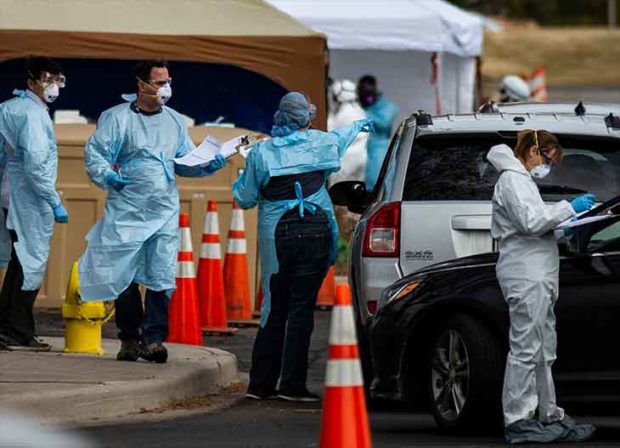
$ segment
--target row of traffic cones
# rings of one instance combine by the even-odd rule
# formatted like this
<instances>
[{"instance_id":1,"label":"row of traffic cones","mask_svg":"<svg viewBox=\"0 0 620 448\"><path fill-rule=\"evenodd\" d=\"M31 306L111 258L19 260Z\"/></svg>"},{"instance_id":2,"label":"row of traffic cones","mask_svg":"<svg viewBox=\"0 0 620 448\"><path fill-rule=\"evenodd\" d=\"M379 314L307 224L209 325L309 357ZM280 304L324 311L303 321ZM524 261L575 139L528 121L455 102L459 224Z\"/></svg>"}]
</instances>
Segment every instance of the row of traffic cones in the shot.
<instances>
[{"instance_id":1,"label":"row of traffic cones","mask_svg":"<svg viewBox=\"0 0 620 448\"><path fill-rule=\"evenodd\" d=\"M250 299L247 251L242 210L234 202L226 255L223 268L219 235L219 227L216 201L209 201L206 215L197 277L194 266L188 213L181 213L179 218L180 232L180 246L177 263L176 289L171 299L169 314L169 342L202 345L203 341L202 333L215 334L234 334L237 330L228 325L229 320L233 320L238 324L252 325L256 322L252 318Z\"/></svg>"}]
</instances>

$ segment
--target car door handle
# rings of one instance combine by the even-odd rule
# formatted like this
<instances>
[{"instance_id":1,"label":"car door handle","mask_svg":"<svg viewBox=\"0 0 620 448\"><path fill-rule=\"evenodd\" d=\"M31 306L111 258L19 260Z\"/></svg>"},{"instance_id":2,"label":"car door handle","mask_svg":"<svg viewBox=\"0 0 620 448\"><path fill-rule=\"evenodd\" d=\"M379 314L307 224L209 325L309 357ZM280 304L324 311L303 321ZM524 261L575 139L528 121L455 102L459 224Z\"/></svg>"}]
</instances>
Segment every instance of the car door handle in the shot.
<instances>
[{"instance_id":1,"label":"car door handle","mask_svg":"<svg viewBox=\"0 0 620 448\"><path fill-rule=\"evenodd\" d=\"M490 230L491 226L491 215L456 215L451 217L451 225L452 229L457 230Z\"/></svg>"}]
</instances>

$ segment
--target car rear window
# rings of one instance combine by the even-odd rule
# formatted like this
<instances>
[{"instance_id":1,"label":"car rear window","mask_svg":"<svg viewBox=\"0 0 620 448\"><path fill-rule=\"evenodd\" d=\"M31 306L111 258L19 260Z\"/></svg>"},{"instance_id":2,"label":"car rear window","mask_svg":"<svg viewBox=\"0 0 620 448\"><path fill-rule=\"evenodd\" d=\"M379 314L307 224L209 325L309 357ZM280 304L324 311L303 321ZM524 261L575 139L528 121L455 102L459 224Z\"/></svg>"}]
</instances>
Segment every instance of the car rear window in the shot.
<instances>
[{"instance_id":1,"label":"car rear window","mask_svg":"<svg viewBox=\"0 0 620 448\"><path fill-rule=\"evenodd\" d=\"M501 143L514 147L516 140L514 134L501 135L497 133L491 134L437 135L422 136L415 139L409 163L402 199L419 201L432 200L490 200L499 174L486 159L486 155L492 146ZM601 200L608 200L620 194L620 139L585 136L581 137L556 135L564 149L564 161L544 179L537 182L544 200L553 201L572 198L583 191L592 192Z\"/></svg>"}]
</instances>

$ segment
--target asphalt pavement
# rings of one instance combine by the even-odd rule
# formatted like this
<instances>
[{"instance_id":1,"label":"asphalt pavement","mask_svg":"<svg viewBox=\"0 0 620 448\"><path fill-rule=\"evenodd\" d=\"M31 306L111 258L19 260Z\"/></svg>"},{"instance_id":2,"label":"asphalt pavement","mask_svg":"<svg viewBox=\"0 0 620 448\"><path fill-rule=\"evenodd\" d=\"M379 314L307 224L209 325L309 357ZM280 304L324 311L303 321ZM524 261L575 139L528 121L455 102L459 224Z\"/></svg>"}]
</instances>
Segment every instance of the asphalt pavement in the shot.
<instances>
[{"instance_id":1,"label":"asphalt pavement","mask_svg":"<svg viewBox=\"0 0 620 448\"><path fill-rule=\"evenodd\" d=\"M217 409L194 409L191 414L161 413L140 416L139 420L129 417L125 420L117 420L112 424L82 428L79 432L94 439L104 447L185 447L311 447L318 446L320 419L320 404L294 404L277 401L251 402L244 399L242 390L229 394L226 404ZM370 411L373 447L486 447L505 446L500 435L451 436L440 433L430 415L421 413L415 414L403 411L402 407L394 406ZM329 312L317 311L315 329L311 346L309 369L309 389L321 393L326 359L325 355L329 323ZM256 329L240 329L237 335L229 337L207 337L204 344L234 353L238 357L239 371L249 371L251 350ZM599 415L591 417L574 415L578 420L594 422L599 428L596 439L584 446L620 447L620 418L616 415ZM57 319L53 315L39 314L38 321L41 334L58 331ZM103 332L108 337L114 337L114 326L110 323Z\"/></svg>"}]
</instances>

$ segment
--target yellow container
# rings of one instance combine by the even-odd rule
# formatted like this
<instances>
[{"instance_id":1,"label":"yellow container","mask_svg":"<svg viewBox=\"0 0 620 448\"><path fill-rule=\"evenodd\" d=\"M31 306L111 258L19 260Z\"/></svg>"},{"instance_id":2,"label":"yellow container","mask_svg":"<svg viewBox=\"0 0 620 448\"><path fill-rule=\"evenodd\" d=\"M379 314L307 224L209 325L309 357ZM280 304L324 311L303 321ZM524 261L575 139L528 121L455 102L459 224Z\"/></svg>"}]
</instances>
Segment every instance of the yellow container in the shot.
<instances>
[{"instance_id":1,"label":"yellow container","mask_svg":"<svg viewBox=\"0 0 620 448\"><path fill-rule=\"evenodd\" d=\"M62 314L65 324L65 345L64 352L71 353L83 353L101 355L105 354L101 344L102 338L102 324L106 322L111 316L106 317L106 310L103 302L81 302L79 297L79 280L77 263L73 263L72 269L69 280L65 302L62 306Z\"/></svg>"}]
</instances>

